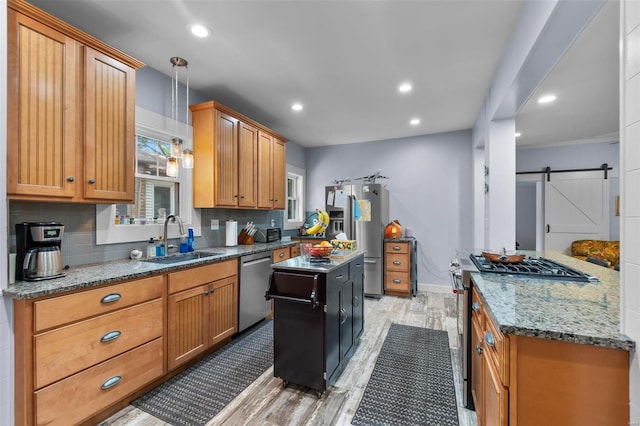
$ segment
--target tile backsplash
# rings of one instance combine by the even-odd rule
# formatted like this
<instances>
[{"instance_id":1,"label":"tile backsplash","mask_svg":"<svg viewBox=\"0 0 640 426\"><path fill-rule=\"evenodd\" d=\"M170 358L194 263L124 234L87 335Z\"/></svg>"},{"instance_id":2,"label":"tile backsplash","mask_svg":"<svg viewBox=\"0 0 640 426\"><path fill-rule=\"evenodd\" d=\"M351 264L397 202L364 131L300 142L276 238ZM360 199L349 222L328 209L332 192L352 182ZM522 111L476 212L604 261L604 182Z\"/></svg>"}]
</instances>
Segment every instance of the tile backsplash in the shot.
<instances>
[{"instance_id":1,"label":"tile backsplash","mask_svg":"<svg viewBox=\"0 0 640 426\"><path fill-rule=\"evenodd\" d=\"M22 222L59 221L65 225L65 230L61 247L62 259L65 265L73 266L116 260L127 259L131 250L135 248L145 250L146 242L137 242L102 245L96 245L95 231L96 227L96 209L94 204L68 203L49 203L21 201L9 201L9 244L10 252L16 252L15 224ZM225 246L225 221L232 219L238 221L239 229L249 221L253 221L257 226L270 226L272 218L277 227L282 227L283 219L283 211L244 210L228 209L201 209L202 237L196 237L195 248L206 247ZM219 220L219 230L210 230L211 219ZM179 244L177 240L169 240L169 243Z\"/></svg>"}]
</instances>

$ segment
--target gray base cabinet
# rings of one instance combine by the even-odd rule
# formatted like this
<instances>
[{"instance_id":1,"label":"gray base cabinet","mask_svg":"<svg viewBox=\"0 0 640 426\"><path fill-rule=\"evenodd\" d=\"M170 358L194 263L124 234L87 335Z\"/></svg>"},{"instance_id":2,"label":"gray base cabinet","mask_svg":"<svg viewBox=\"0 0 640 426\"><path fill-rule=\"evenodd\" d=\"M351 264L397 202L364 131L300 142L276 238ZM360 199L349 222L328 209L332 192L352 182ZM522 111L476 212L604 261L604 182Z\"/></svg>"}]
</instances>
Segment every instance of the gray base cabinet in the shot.
<instances>
[{"instance_id":1,"label":"gray base cabinet","mask_svg":"<svg viewBox=\"0 0 640 426\"><path fill-rule=\"evenodd\" d=\"M280 269L275 265L267 295L274 300L274 376L283 379L283 386L293 383L314 389L319 397L325 389L336 382L357 347L364 325L364 256L359 256L326 273L319 272L315 270L292 270Z\"/></svg>"}]
</instances>

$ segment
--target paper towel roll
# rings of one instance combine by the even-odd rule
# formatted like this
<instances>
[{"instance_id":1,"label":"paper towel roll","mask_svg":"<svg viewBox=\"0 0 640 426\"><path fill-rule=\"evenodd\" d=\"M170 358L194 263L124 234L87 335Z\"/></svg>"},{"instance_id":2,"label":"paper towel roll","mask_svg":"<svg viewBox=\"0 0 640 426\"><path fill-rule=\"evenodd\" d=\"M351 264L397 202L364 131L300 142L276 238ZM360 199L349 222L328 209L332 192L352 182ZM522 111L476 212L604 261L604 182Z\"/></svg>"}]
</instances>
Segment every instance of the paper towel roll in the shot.
<instances>
[{"instance_id":1,"label":"paper towel roll","mask_svg":"<svg viewBox=\"0 0 640 426\"><path fill-rule=\"evenodd\" d=\"M228 220L225 225L226 231L226 246L237 246L237 234L238 236L237 227L237 221L229 220Z\"/></svg>"}]
</instances>

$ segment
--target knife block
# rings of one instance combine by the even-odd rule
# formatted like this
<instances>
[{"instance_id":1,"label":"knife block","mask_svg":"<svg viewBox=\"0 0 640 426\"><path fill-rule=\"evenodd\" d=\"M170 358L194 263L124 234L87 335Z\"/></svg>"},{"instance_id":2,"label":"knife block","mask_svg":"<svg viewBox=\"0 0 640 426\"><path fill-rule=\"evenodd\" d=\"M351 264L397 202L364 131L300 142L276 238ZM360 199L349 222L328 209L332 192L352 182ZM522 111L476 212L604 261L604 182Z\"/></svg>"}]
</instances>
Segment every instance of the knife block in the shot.
<instances>
[{"instance_id":1,"label":"knife block","mask_svg":"<svg viewBox=\"0 0 640 426\"><path fill-rule=\"evenodd\" d=\"M249 245L253 245L254 243L254 237L250 236L246 233L245 229L242 229L238 236L238 244Z\"/></svg>"}]
</instances>

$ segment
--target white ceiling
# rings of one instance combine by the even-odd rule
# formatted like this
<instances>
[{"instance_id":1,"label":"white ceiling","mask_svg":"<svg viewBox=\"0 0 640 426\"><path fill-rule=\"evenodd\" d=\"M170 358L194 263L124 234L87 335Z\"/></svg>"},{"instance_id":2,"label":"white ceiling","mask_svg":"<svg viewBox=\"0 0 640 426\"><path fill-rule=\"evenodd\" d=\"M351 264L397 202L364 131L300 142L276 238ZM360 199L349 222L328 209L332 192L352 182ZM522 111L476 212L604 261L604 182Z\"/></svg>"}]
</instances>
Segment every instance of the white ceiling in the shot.
<instances>
[{"instance_id":1,"label":"white ceiling","mask_svg":"<svg viewBox=\"0 0 640 426\"><path fill-rule=\"evenodd\" d=\"M516 130L523 135L517 139L517 147L535 147L588 142L618 142L619 116L619 1L611 1L607 2L540 85L530 99L519 112L516 119ZM539 104L537 100L539 96L550 92L557 96L557 100L549 104Z\"/></svg>"},{"instance_id":2,"label":"white ceiling","mask_svg":"<svg viewBox=\"0 0 640 426\"><path fill-rule=\"evenodd\" d=\"M307 147L379 140L472 128L508 42L526 2L497 0L349 1L195 0L30 0L33 4L88 32L167 75L171 74L170 56L180 56L189 60L190 87L255 119L291 140ZM537 124L550 118L525 107L516 123L528 136L521 141L552 140L534 132L556 127ZM212 29L212 35L206 39L196 39L187 31L191 23L202 23ZM588 69L599 74L577 76L568 71L570 82L589 81L591 85L607 71L588 65ZM411 82L415 90L402 96L396 89L403 81ZM303 111L296 113L289 108L296 101L304 104ZM415 117L422 119L418 126L409 126L409 120ZM603 108L612 100L598 95ZM590 105L582 99L581 106Z\"/></svg>"}]
</instances>

